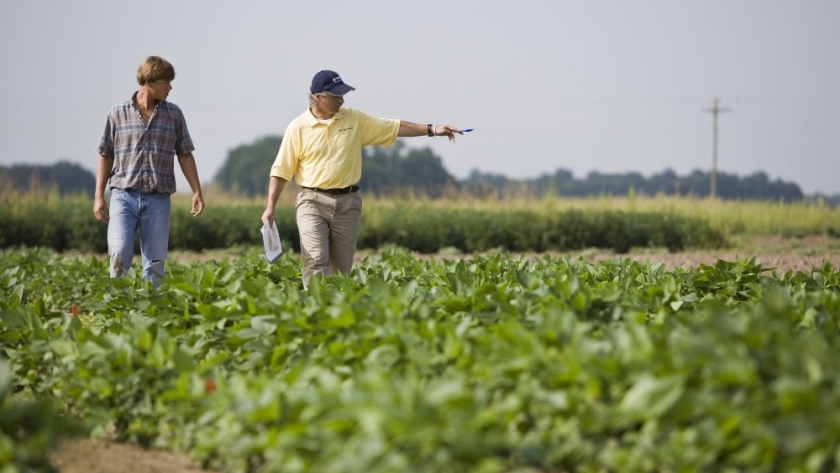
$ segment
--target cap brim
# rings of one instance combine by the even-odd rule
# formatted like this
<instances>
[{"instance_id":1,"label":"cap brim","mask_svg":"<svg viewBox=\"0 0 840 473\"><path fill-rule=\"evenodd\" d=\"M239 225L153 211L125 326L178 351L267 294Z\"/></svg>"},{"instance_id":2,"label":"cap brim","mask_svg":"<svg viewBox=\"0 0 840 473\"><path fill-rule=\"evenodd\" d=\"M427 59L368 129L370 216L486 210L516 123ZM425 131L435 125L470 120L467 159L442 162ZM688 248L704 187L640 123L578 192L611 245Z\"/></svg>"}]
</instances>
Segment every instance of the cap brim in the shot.
<instances>
[{"instance_id":1,"label":"cap brim","mask_svg":"<svg viewBox=\"0 0 840 473\"><path fill-rule=\"evenodd\" d=\"M356 89L344 83L340 83L331 89L325 91L331 94L342 96L351 91Z\"/></svg>"}]
</instances>

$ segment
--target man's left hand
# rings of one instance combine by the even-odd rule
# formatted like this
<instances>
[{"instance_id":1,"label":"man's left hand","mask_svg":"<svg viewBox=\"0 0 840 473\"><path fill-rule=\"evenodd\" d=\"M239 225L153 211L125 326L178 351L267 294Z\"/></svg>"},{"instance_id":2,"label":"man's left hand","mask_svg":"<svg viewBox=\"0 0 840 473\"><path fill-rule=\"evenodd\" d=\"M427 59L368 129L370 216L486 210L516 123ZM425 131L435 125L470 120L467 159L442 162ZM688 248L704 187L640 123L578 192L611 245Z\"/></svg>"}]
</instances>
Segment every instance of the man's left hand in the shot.
<instances>
[{"instance_id":1,"label":"man's left hand","mask_svg":"<svg viewBox=\"0 0 840 473\"><path fill-rule=\"evenodd\" d=\"M202 214L204 210L205 206L202 195L198 193L193 194L191 214L196 217Z\"/></svg>"}]
</instances>

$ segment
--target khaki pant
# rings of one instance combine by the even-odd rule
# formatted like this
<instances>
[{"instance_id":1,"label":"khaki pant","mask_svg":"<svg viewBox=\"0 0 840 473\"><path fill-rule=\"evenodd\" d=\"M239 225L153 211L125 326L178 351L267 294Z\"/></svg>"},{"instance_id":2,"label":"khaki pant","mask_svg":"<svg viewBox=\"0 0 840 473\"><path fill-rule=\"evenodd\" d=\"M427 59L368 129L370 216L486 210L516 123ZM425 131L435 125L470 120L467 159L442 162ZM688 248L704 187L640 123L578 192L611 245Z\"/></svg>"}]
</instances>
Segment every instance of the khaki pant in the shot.
<instances>
[{"instance_id":1,"label":"khaki pant","mask_svg":"<svg viewBox=\"0 0 840 473\"><path fill-rule=\"evenodd\" d=\"M307 189L301 189L297 197L296 208L296 219L299 230L301 250L304 261L302 276L304 286L308 287L310 276L320 274L328 276L336 272L349 272L352 268L359 230L362 205L362 199L359 191L335 196Z\"/></svg>"}]
</instances>

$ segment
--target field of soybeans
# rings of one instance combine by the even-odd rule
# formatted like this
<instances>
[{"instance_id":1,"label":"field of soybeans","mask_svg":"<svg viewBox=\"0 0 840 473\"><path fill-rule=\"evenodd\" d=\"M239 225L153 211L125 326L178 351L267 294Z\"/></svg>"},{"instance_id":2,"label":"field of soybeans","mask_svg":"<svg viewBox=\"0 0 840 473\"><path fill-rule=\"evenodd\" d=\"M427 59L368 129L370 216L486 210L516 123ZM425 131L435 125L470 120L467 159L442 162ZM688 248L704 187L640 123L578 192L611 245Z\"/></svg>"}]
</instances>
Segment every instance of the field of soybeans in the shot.
<instances>
[{"instance_id":1,"label":"field of soybeans","mask_svg":"<svg viewBox=\"0 0 840 473\"><path fill-rule=\"evenodd\" d=\"M487 473L643 472L831 472L840 470L840 273L829 259L797 270L768 267L752 255L685 267L657 262L656 253L730 248L746 235L834 239L840 232L840 213L819 203L735 202L638 196L505 202L366 199L360 243L367 249L350 274L314 279L307 291L302 287L293 231L283 235L288 252L272 266L263 258L259 244L260 201L208 200L207 214L192 220L177 215L188 210L187 199L173 202L173 236L180 233L181 251L222 256L171 259L165 283L157 289L141 278L137 262L126 278L108 279L108 261L92 240L103 238L88 200L4 196L0 218L0 472L76 471L58 451L60 442L89 437L177 455L213 472L464 472ZM597 261L566 253L603 247L614 256ZM293 208L278 209L278 223L294 231ZM642 248L654 256L644 261L624 257ZM101 471L140 471L138 461ZM29 239L53 244L21 244L21 232ZM195 241L212 241L217 245L195 248Z\"/></svg>"}]
</instances>

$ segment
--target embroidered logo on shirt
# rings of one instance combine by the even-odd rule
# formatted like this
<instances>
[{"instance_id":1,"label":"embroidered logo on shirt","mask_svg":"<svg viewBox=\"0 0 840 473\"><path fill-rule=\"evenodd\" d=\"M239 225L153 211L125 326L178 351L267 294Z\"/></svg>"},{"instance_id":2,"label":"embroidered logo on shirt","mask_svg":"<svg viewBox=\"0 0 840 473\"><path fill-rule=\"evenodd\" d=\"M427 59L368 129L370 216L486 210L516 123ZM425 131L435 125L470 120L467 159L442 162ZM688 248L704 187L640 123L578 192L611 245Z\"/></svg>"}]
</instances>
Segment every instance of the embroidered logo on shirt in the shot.
<instances>
[{"instance_id":1,"label":"embroidered logo on shirt","mask_svg":"<svg viewBox=\"0 0 840 473\"><path fill-rule=\"evenodd\" d=\"M338 132L348 131L353 129L355 127L349 127L347 128L339 129Z\"/></svg>"}]
</instances>

